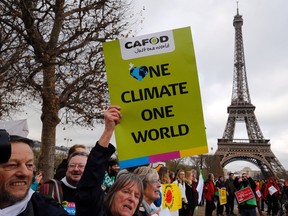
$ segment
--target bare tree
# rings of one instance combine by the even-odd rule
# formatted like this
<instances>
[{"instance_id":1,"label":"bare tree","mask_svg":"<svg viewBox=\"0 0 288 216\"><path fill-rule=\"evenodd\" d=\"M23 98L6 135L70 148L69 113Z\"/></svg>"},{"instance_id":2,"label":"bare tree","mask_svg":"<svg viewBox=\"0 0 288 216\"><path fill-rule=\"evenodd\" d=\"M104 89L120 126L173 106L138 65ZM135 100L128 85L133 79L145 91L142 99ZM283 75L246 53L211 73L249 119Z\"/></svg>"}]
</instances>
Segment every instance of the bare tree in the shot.
<instances>
[{"instance_id":1,"label":"bare tree","mask_svg":"<svg viewBox=\"0 0 288 216\"><path fill-rule=\"evenodd\" d=\"M4 0L0 0L0 24L2 29L7 29L4 36L0 34L0 38L15 38L15 42L5 43L7 51L1 50L1 57L8 52L11 58L1 59L1 67L5 68L3 75L2 88L11 85L14 81L14 86L21 91L17 99L24 103L31 101L36 101L40 103L42 108L41 121L42 121L41 148L39 160L39 169L44 170L45 178L53 177L55 150L56 127L60 122L71 123L79 125L91 125L102 118L102 111L109 102L102 49L102 42L120 37L130 33L127 29L132 26L127 20L132 20L133 14L129 14L129 4L123 0ZM8 74L13 78L9 80Z\"/></svg>"},{"instance_id":2,"label":"bare tree","mask_svg":"<svg viewBox=\"0 0 288 216\"><path fill-rule=\"evenodd\" d=\"M185 158L177 158L179 159L174 159L166 161L166 165L169 169L171 171L175 172L175 175L176 173L179 169L183 169L185 166L184 162Z\"/></svg>"},{"instance_id":3,"label":"bare tree","mask_svg":"<svg viewBox=\"0 0 288 216\"><path fill-rule=\"evenodd\" d=\"M10 73L9 69L14 67L15 62L20 61L22 54L25 49L25 44L20 43L20 38L16 31L9 26L4 26L6 25L0 21L0 30L1 28L0 35L0 115L2 119L10 116L17 111L21 110L21 107L24 106L23 97L18 97L23 94L23 91L15 85L18 79L18 74L14 74Z\"/></svg>"},{"instance_id":4,"label":"bare tree","mask_svg":"<svg viewBox=\"0 0 288 216\"><path fill-rule=\"evenodd\" d=\"M215 177L224 176L224 172L222 167L220 163L220 159L219 156L213 155L203 155L203 174L204 176L208 176L208 173L213 173Z\"/></svg>"}]
</instances>

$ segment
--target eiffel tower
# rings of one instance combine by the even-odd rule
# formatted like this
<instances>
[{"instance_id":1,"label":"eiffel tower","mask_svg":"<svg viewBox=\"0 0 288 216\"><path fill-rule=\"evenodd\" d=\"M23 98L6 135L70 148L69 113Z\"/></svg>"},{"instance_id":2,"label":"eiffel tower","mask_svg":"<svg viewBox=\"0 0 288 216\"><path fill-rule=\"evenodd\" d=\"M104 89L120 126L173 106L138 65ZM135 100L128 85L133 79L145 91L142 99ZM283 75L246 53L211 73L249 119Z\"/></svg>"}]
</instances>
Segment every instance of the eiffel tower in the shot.
<instances>
[{"instance_id":1,"label":"eiffel tower","mask_svg":"<svg viewBox=\"0 0 288 216\"><path fill-rule=\"evenodd\" d=\"M270 140L264 138L256 118L254 111L256 107L251 102L248 86L246 72L243 43L242 32L242 28L243 22L242 15L239 15L239 10L237 6L237 14L234 16L233 25L235 29L234 67L232 97L231 104L227 109L228 114L229 114L223 136L217 143L218 147L215 153L215 155L219 156L221 166L224 167L228 164L235 161L247 161L256 165L261 171L264 177L267 178L273 176L277 178L285 176L286 172L284 168L271 150ZM248 138L249 139L235 139L234 135L236 123L240 122L245 122Z\"/></svg>"}]
</instances>

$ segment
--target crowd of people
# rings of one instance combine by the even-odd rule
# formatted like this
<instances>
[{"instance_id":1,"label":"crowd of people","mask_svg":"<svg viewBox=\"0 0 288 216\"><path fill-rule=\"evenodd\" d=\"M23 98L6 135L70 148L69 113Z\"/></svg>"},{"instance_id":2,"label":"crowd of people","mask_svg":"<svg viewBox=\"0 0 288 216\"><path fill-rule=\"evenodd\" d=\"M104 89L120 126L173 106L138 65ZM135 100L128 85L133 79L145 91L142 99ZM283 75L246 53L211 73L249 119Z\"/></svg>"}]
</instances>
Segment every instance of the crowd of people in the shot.
<instances>
[{"instance_id":1,"label":"crowd of people","mask_svg":"<svg viewBox=\"0 0 288 216\"><path fill-rule=\"evenodd\" d=\"M202 187L201 194L198 187L197 173L193 170L178 169L176 173L170 172L168 168L163 165L158 171L148 165L127 169L120 170L116 158L112 157L116 149L110 142L114 129L121 119L120 107L110 106L104 114L105 127L101 136L88 155L85 145L72 145L67 158L59 166L53 179L43 181L41 172L35 172L34 157L32 149L33 141L26 138L15 136L10 136L11 148L10 152L10 156L0 161L0 215L23 216L60 216L69 215L86 216L90 215L105 216L152 216L161 214L161 202L162 198L161 185L166 184L175 184L179 187L182 203L181 207L178 211L178 216L193 216L198 205L205 205L205 216L220 215L232 216L237 215L245 216L268 215L288 216L288 206L287 202L288 194L288 181L279 181L272 177L266 180L256 181L243 172L241 176L235 176L231 172L227 178L223 176L215 176L210 172ZM247 189L252 191L252 197L246 200L239 201L236 194Z\"/></svg>"},{"instance_id":2,"label":"crowd of people","mask_svg":"<svg viewBox=\"0 0 288 216\"><path fill-rule=\"evenodd\" d=\"M265 215L270 216L288 216L288 181L282 180L276 180L273 176L266 180L254 180L245 173L240 176L234 176L234 173L230 173L227 179L225 181L223 176L219 176L216 180L211 172L204 184L204 197L206 201L205 208L205 216L211 216L215 210L217 216L221 216L225 215L230 216L238 215L245 216L254 216L258 215L263 216ZM243 200L244 188L250 188L253 196ZM222 199L227 200L221 204L219 190L224 188L225 194L222 194ZM234 206L236 202L237 207Z\"/></svg>"}]
</instances>

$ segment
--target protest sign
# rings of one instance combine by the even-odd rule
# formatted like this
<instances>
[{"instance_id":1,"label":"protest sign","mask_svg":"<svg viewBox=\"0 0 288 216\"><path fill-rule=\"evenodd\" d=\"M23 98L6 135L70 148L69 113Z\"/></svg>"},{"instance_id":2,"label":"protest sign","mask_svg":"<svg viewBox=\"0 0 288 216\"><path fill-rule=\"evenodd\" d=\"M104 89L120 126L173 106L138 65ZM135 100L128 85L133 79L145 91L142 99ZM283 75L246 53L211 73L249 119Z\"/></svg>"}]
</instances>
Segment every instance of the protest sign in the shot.
<instances>
[{"instance_id":1,"label":"protest sign","mask_svg":"<svg viewBox=\"0 0 288 216\"><path fill-rule=\"evenodd\" d=\"M268 190L268 191L271 196L278 191L273 185L269 187Z\"/></svg>"},{"instance_id":2,"label":"protest sign","mask_svg":"<svg viewBox=\"0 0 288 216\"><path fill-rule=\"evenodd\" d=\"M223 205L227 203L227 192L225 187L224 187L220 189L219 190L219 199L220 205Z\"/></svg>"},{"instance_id":3,"label":"protest sign","mask_svg":"<svg viewBox=\"0 0 288 216\"><path fill-rule=\"evenodd\" d=\"M190 28L188 27L142 36L122 39L103 43L106 70L111 104L120 106L122 115L121 123L115 128L115 135L120 167L123 168L194 155L208 152L197 71L191 32Z\"/></svg>"},{"instance_id":4,"label":"protest sign","mask_svg":"<svg viewBox=\"0 0 288 216\"><path fill-rule=\"evenodd\" d=\"M235 192L235 195L237 200L239 204L255 197L255 196L251 188L252 187L246 187L240 190Z\"/></svg>"},{"instance_id":5,"label":"protest sign","mask_svg":"<svg viewBox=\"0 0 288 216\"><path fill-rule=\"evenodd\" d=\"M179 185L172 183L174 184L162 184L162 204L161 208L163 209L167 208L171 211L169 212L175 211L182 208L182 199L181 192L178 186Z\"/></svg>"}]
</instances>

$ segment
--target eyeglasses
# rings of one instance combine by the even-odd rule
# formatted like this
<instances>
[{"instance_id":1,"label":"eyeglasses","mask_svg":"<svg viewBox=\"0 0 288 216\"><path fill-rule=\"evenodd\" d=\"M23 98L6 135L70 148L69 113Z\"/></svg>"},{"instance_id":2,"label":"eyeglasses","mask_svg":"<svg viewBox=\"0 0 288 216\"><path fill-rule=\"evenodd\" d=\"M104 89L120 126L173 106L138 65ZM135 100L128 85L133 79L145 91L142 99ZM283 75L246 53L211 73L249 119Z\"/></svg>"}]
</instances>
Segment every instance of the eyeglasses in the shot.
<instances>
[{"instance_id":1,"label":"eyeglasses","mask_svg":"<svg viewBox=\"0 0 288 216\"><path fill-rule=\"evenodd\" d=\"M73 169L77 168L80 169L84 169L85 167L85 165L83 164L72 164L68 165L68 168Z\"/></svg>"}]
</instances>

